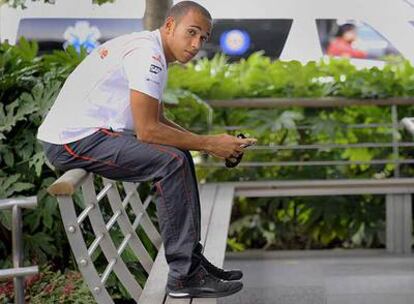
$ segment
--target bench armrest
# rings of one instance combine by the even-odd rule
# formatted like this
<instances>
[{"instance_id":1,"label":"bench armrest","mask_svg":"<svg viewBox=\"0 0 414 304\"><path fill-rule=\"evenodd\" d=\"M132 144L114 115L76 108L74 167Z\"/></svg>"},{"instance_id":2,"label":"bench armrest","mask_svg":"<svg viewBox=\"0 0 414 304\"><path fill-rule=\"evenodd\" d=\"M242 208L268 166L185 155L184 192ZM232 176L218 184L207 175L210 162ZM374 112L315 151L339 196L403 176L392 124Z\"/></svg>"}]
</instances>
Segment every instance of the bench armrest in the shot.
<instances>
[{"instance_id":1,"label":"bench armrest","mask_svg":"<svg viewBox=\"0 0 414 304\"><path fill-rule=\"evenodd\" d=\"M81 184L89 173L83 169L73 169L66 172L58 179L51 185L47 189L48 193L52 195L72 195Z\"/></svg>"}]
</instances>

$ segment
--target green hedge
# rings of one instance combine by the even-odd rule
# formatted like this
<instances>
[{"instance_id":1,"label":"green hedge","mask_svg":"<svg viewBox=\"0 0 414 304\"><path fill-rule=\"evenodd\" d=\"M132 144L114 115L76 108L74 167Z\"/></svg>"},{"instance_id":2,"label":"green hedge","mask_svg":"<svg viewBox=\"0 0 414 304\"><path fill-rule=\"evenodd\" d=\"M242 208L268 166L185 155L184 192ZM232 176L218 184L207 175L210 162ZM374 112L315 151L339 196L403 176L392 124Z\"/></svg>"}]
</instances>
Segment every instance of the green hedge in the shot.
<instances>
[{"instance_id":1,"label":"green hedge","mask_svg":"<svg viewBox=\"0 0 414 304\"><path fill-rule=\"evenodd\" d=\"M317 97L337 96L349 98L382 98L399 96L403 97L414 96L414 69L408 61L397 58L389 58L390 62L381 70L376 68L358 70L346 59L331 59L327 57L319 62L310 62L304 65L297 61L286 62L277 60L272 61L269 57L264 57L260 51L251 55L248 59L228 65L225 55L217 55L211 60L203 59L185 66L175 65L170 68L168 83L169 88L179 88L189 90L204 99L228 99L254 97Z\"/></svg>"}]
</instances>

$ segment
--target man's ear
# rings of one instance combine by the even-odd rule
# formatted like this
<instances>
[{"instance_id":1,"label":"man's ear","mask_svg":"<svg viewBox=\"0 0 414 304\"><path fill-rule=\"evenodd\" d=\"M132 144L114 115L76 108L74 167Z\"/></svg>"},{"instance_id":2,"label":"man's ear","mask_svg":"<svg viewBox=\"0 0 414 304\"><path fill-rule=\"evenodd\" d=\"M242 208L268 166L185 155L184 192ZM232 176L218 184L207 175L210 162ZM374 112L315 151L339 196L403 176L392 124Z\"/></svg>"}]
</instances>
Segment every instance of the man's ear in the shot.
<instances>
[{"instance_id":1,"label":"man's ear","mask_svg":"<svg viewBox=\"0 0 414 304\"><path fill-rule=\"evenodd\" d=\"M175 23L175 19L171 16L167 17L167 18L165 22L165 27L168 34L172 33L175 27L176 21Z\"/></svg>"}]
</instances>

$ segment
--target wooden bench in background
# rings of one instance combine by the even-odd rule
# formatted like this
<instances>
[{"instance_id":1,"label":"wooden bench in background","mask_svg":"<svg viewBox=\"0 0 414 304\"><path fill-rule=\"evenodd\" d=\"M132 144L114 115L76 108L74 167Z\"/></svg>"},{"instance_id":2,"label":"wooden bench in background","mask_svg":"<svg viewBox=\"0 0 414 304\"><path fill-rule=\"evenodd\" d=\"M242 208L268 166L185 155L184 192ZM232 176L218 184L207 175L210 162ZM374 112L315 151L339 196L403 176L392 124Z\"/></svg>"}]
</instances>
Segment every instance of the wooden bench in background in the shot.
<instances>
[{"instance_id":1,"label":"wooden bench in background","mask_svg":"<svg viewBox=\"0 0 414 304\"><path fill-rule=\"evenodd\" d=\"M398 254L411 254L413 241L412 234L412 196L414 193L414 178L388 178L386 179L349 179L327 180L308 180L286 181L258 181L246 182L222 183L221 186L229 186L235 189L235 197L286 197L319 196L356 195L370 194L385 196L386 221L386 249L389 253Z\"/></svg>"}]
</instances>

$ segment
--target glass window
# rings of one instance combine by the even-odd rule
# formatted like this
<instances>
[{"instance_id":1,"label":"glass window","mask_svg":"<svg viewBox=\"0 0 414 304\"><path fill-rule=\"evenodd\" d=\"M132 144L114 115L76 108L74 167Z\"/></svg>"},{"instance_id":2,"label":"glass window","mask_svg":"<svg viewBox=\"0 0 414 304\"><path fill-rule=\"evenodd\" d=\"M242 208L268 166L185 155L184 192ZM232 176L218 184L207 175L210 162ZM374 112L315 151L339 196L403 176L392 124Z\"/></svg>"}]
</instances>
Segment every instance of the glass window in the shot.
<instances>
[{"instance_id":1,"label":"glass window","mask_svg":"<svg viewBox=\"0 0 414 304\"><path fill-rule=\"evenodd\" d=\"M316 21L321 45L324 53L325 54L333 56L381 60L385 55L398 55L399 53L383 36L366 23L354 20L348 21L342 21L334 19L320 19Z\"/></svg>"}]
</instances>

